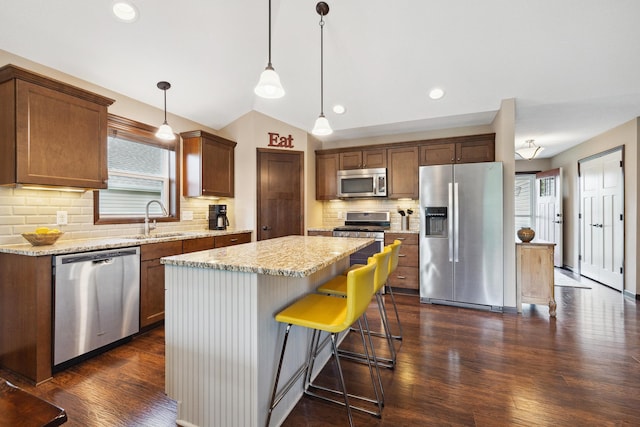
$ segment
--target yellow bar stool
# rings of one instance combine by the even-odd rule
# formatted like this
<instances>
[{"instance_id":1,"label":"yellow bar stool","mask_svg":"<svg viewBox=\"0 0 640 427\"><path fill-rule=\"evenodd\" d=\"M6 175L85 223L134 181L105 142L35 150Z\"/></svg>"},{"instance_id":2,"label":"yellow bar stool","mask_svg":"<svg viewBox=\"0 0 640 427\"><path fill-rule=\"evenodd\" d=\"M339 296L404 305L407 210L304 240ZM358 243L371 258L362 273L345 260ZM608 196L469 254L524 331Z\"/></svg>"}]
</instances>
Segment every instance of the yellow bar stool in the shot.
<instances>
[{"instance_id":1,"label":"yellow bar stool","mask_svg":"<svg viewBox=\"0 0 640 427\"><path fill-rule=\"evenodd\" d=\"M345 406L349 421L349 425L353 427L352 409L359 410L381 418L382 402L373 373L375 362L375 355L368 358L368 367L375 396L375 400L347 393L337 348L337 335L351 327L357 321L362 332L364 330L360 317L366 318L365 312L372 298L377 264L375 258L371 257L366 265L347 273L347 281L346 298L338 298L317 294L310 294L291 304L275 316L275 320L287 325L278 366L266 423L268 427L273 410L302 374L305 373L305 382L304 393L318 398ZM289 334L293 325L313 329L313 334L307 360L303 366L288 382L278 394L278 384ZM316 355L318 354L319 338L321 332L328 332L341 387L340 391L312 384L310 380ZM375 403L377 409L373 411L351 404L349 398ZM311 389L324 391L342 396L344 401L336 400L320 394ZM360 332L366 355L368 353L364 333Z\"/></svg>"},{"instance_id":2,"label":"yellow bar stool","mask_svg":"<svg viewBox=\"0 0 640 427\"><path fill-rule=\"evenodd\" d=\"M400 240L394 240L394 242L390 245L392 252L390 259L389 272L389 276L396 270L399 261L399 257L400 247L402 243ZM387 286L387 290L388 290L391 297L392 304L394 309L399 332L398 335L392 335L393 339L402 340L403 336L402 326L401 323L393 291L391 286Z\"/></svg>"},{"instance_id":3,"label":"yellow bar stool","mask_svg":"<svg viewBox=\"0 0 640 427\"><path fill-rule=\"evenodd\" d=\"M382 336L386 337L391 357L387 358L377 356L378 366L393 368L396 362L396 352L390 331L383 299L380 291L387 281L390 263L390 259L392 252L391 248L387 246L380 252L373 255L378 264L375 275L374 286L374 293L379 311L384 333ZM346 296L346 291L347 277L340 274L317 288L317 292L335 296ZM363 360L364 354L350 351L341 350L340 353L345 357L357 360ZM358 267L352 266L351 270Z\"/></svg>"}]
</instances>

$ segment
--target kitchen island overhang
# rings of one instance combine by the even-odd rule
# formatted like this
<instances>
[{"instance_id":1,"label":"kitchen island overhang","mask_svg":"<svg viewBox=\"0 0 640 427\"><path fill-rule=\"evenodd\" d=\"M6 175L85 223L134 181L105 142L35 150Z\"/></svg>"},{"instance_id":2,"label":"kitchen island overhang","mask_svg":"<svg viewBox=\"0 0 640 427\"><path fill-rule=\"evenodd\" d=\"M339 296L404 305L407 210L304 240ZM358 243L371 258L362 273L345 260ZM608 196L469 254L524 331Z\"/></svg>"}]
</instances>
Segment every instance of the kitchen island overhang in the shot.
<instances>
[{"instance_id":1,"label":"kitchen island overhang","mask_svg":"<svg viewBox=\"0 0 640 427\"><path fill-rule=\"evenodd\" d=\"M284 330L274 319L274 315L293 301L315 290L322 283L339 274L349 266L349 255L373 243L373 239L324 237L318 236L288 236L275 239L163 258L161 262L165 265L166 302L165 313L166 360L166 393L178 403L177 424L188 426L224 425L229 426L263 426L265 421L278 353ZM290 349L283 368L282 379L291 377L305 362L310 334L305 330L294 328L289 339ZM272 416L274 426L281 423L303 394L302 378L284 398ZM317 372L328 361L329 351L324 351Z\"/></svg>"}]
</instances>

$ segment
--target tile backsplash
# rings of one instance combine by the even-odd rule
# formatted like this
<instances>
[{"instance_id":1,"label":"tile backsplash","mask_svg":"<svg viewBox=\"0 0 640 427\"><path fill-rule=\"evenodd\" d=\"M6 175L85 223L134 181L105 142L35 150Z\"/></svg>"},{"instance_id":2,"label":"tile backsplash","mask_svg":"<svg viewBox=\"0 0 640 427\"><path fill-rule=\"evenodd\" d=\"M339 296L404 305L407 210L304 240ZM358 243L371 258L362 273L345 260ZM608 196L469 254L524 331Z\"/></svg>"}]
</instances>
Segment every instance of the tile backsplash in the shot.
<instances>
[{"instance_id":1,"label":"tile backsplash","mask_svg":"<svg viewBox=\"0 0 640 427\"><path fill-rule=\"evenodd\" d=\"M143 230L143 223L129 224L93 225L93 192L69 192L53 190L35 190L6 187L0 187L0 244L11 244L26 243L20 233L35 231L35 227L42 226L59 229L66 233L61 239L74 239L120 237L142 234ZM155 232L190 231L202 230L208 228L208 205L216 203L223 203L228 205L228 211L231 215L233 211L233 199L223 199L218 201L193 198L181 198L180 208L182 212L189 211L193 213L193 220L167 223L159 223ZM66 211L68 216L68 225L56 225L56 211Z\"/></svg>"},{"instance_id":2,"label":"tile backsplash","mask_svg":"<svg viewBox=\"0 0 640 427\"><path fill-rule=\"evenodd\" d=\"M419 200L391 200L369 199L355 200L340 200L323 202L323 227L332 227L344 225L344 220L345 212L350 211L390 211L391 224L390 230L401 230L401 216L398 212L399 209L406 211L410 208L415 212L409 216L409 231L419 231Z\"/></svg>"}]
</instances>

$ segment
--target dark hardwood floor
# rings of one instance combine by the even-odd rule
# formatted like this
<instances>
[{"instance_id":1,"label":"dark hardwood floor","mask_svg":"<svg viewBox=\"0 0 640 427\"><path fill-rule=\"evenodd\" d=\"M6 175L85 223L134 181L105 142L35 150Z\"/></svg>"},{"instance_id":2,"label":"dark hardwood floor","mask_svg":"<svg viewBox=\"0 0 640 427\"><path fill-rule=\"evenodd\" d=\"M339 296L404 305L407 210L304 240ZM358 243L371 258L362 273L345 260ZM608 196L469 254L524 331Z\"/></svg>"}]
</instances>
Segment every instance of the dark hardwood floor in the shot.
<instances>
[{"instance_id":1,"label":"dark hardwood floor","mask_svg":"<svg viewBox=\"0 0 640 427\"><path fill-rule=\"evenodd\" d=\"M557 319L549 318L547 306L527 306L521 315L492 313L446 306L420 305L416 296L397 296L406 338L399 345L398 364L395 369L382 371L386 398L382 419L354 412L355 423L360 426L570 426L578 425L603 426L640 425L640 315L637 302L623 299L620 293L598 284L590 284L592 289L556 287ZM164 395L164 361L163 328L158 328L136 338L132 342L55 375L52 380L37 387L32 387L8 371L0 370L0 375L19 386L66 409L70 426L175 426L176 404ZM287 420L284 426L316 426L347 425L344 408L304 396ZM362 365L344 361L345 373L353 392L364 388L367 378ZM321 375L324 381L331 381L333 375L331 363Z\"/></svg>"}]
</instances>

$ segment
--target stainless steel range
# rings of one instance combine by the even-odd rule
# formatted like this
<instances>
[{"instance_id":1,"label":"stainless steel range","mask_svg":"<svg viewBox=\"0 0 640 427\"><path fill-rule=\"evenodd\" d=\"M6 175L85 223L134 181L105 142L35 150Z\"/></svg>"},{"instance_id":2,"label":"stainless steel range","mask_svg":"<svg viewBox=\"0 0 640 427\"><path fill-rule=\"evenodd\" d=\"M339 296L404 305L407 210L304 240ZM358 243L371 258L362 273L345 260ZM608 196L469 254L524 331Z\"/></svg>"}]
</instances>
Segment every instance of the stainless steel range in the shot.
<instances>
[{"instance_id":1,"label":"stainless steel range","mask_svg":"<svg viewBox=\"0 0 640 427\"><path fill-rule=\"evenodd\" d=\"M333 237L373 238L375 243L351 255L350 261L351 265L356 264L366 264L369 256L381 251L384 245L384 231L390 229L390 213L381 211L352 211L346 212L345 221L345 225L334 228Z\"/></svg>"}]
</instances>

